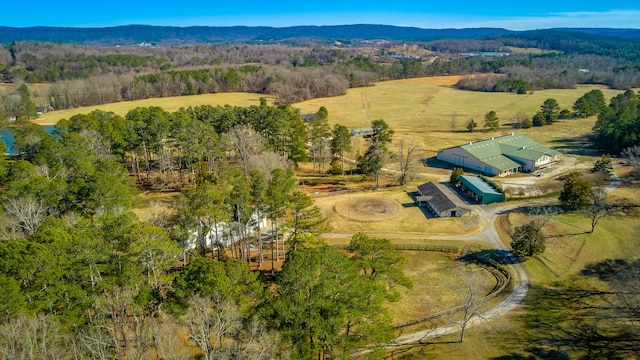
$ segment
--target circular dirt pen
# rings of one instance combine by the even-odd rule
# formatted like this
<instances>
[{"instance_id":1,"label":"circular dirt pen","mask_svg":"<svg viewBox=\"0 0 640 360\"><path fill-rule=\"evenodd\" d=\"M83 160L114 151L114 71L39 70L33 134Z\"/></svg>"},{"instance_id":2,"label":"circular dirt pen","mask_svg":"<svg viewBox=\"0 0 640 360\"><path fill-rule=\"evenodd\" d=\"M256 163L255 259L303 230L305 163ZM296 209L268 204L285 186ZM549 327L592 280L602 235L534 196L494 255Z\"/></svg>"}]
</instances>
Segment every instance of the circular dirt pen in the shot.
<instances>
[{"instance_id":1,"label":"circular dirt pen","mask_svg":"<svg viewBox=\"0 0 640 360\"><path fill-rule=\"evenodd\" d=\"M359 198L353 198L342 200L334 205L334 210L340 215L349 219L364 222L371 222L387 220L391 219L399 215L400 211L400 205L396 202L392 200L383 198L361 197Z\"/></svg>"}]
</instances>

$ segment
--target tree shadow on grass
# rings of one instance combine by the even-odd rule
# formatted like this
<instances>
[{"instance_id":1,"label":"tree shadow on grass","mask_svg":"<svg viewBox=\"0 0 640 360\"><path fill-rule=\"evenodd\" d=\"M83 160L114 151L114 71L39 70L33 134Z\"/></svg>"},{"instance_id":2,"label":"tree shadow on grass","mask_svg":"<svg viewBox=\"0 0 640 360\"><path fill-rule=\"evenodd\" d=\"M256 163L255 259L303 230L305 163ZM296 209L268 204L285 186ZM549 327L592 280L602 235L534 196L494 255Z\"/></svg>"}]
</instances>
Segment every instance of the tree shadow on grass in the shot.
<instances>
[{"instance_id":1,"label":"tree shadow on grass","mask_svg":"<svg viewBox=\"0 0 640 360\"><path fill-rule=\"evenodd\" d=\"M510 251L506 250L494 249L486 249L466 254L460 257L459 260L464 262L478 264L495 263L501 265L509 265L513 264L518 263L518 260L512 255Z\"/></svg>"},{"instance_id":2,"label":"tree shadow on grass","mask_svg":"<svg viewBox=\"0 0 640 360\"><path fill-rule=\"evenodd\" d=\"M539 285L531 284L524 306L524 323L528 333L523 340L537 344L540 349L557 351L561 354L567 354L572 358L603 359L617 359L638 358L640 354L640 326L637 321L640 316L640 278L640 260L630 261L622 259L611 259L588 265L582 269L581 276L571 277L560 282L547 285ZM557 358L550 353L545 357L532 353L529 358ZM594 283L584 277L595 277L605 282ZM529 359L526 357L503 357L500 359ZM561 360L566 357L556 357Z\"/></svg>"},{"instance_id":3,"label":"tree shadow on grass","mask_svg":"<svg viewBox=\"0 0 640 360\"><path fill-rule=\"evenodd\" d=\"M610 281L618 279L625 279L630 276L636 276L640 275L640 259L632 262L624 259L607 259L600 262L587 265L581 272L582 275L587 276L596 277L604 281Z\"/></svg>"},{"instance_id":4,"label":"tree shadow on grass","mask_svg":"<svg viewBox=\"0 0 640 360\"><path fill-rule=\"evenodd\" d=\"M512 209L506 212L511 212L534 216L551 216L559 214L565 211L562 205L526 205L528 206L523 206Z\"/></svg>"},{"instance_id":5,"label":"tree shadow on grass","mask_svg":"<svg viewBox=\"0 0 640 360\"><path fill-rule=\"evenodd\" d=\"M497 360L543 360L541 359L550 360L567 360L571 358L570 356L557 350L553 350L536 347L532 347L524 350L527 354L522 354L512 353L510 354L492 358L490 359Z\"/></svg>"},{"instance_id":6,"label":"tree shadow on grass","mask_svg":"<svg viewBox=\"0 0 640 360\"><path fill-rule=\"evenodd\" d=\"M552 146L550 147L553 149L560 152L565 153L576 155L591 156L599 156L600 154L596 149L592 147L592 143L587 138L583 137L578 137L574 138L568 138L558 139L551 141Z\"/></svg>"}]
</instances>

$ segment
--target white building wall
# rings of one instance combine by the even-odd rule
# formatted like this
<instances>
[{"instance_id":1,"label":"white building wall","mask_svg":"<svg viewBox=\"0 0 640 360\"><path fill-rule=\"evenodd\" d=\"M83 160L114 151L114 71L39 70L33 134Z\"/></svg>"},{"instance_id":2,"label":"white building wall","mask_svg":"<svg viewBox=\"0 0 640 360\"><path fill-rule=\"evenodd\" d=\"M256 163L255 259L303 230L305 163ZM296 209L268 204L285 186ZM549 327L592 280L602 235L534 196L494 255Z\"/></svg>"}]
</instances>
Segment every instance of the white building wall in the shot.
<instances>
[{"instance_id":1,"label":"white building wall","mask_svg":"<svg viewBox=\"0 0 640 360\"><path fill-rule=\"evenodd\" d=\"M497 169L489 167L484 163L461 148L457 147L455 148L447 149L439 151L437 158L442 161L447 162L454 165L481 172L486 173L490 175L498 175Z\"/></svg>"},{"instance_id":2,"label":"white building wall","mask_svg":"<svg viewBox=\"0 0 640 360\"><path fill-rule=\"evenodd\" d=\"M488 175L499 175L499 170L489 166L461 148L457 147L439 151L437 155L437 159L457 166L462 167L484 173Z\"/></svg>"},{"instance_id":3,"label":"white building wall","mask_svg":"<svg viewBox=\"0 0 640 360\"><path fill-rule=\"evenodd\" d=\"M552 157L547 155L543 155L540 159L538 159L535 163L536 168L540 167L545 166L558 160L558 156L554 156Z\"/></svg>"}]
</instances>

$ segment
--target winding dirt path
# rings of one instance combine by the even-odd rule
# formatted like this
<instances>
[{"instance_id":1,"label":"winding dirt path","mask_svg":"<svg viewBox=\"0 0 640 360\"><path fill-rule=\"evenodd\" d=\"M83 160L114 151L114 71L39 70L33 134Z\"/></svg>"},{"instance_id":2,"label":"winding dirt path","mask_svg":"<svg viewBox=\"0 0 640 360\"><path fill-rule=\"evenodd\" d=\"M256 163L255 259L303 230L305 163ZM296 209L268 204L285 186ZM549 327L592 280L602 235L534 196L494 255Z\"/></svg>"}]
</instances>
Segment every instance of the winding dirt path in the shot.
<instances>
[{"instance_id":1,"label":"winding dirt path","mask_svg":"<svg viewBox=\"0 0 640 360\"><path fill-rule=\"evenodd\" d=\"M425 234L405 234L401 233L369 234L370 236L387 238L391 240L396 239L422 239L456 241L473 241L485 243L493 248L501 251L511 275L511 279L513 286L511 292L502 302L470 320L466 328L488 322L504 316L517 307L524 301L529 289L529 280L525 269L512 253L507 245L503 242L496 229L496 221L499 215L519 207L534 205L544 205L558 203L556 199L548 200L528 201L487 205L468 205L481 218L480 230L464 235L448 236ZM405 334L397 337L389 347L418 343L425 340L459 332L461 327L456 324L450 324L439 328ZM608 192L621 185L619 177L613 172L610 185L604 190ZM423 173L421 174L439 178L442 181L448 181L449 177L441 174ZM348 233L330 233L323 236L330 237L349 237L353 235ZM393 170L383 169L388 172L398 172ZM547 176L556 175L555 174L547 174Z\"/></svg>"},{"instance_id":2,"label":"winding dirt path","mask_svg":"<svg viewBox=\"0 0 640 360\"><path fill-rule=\"evenodd\" d=\"M486 243L495 249L501 250L512 276L513 287L511 293L499 304L495 307L487 310L480 315L474 318L468 323L467 327L473 326L503 317L523 302L529 289L529 280L524 268L511 252L498 234L496 227L496 219L501 214L519 207L531 205L546 205L558 202L554 199L487 206L472 205L473 210L477 212L481 219L481 231L463 236L447 237L438 236L432 238L451 240L472 240ZM416 332L402 335L396 338L391 346L398 346L420 342L427 339L431 339L461 331L458 324L452 324L436 329ZM620 185L620 178L613 172L609 185L604 190L609 193Z\"/></svg>"},{"instance_id":3,"label":"winding dirt path","mask_svg":"<svg viewBox=\"0 0 640 360\"><path fill-rule=\"evenodd\" d=\"M481 231L462 236L450 237L440 236L436 239L447 240L462 240L483 242L495 249L501 250L510 272L513 285L511 293L497 306L486 311L470 320L466 328L503 317L522 303L526 296L529 286L529 281L525 269L517 260L500 237L496 229L496 220L498 216L506 211L525 205L523 202L515 204L503 204L492 206L471 205L471 206L481 219ZM456 324L452 324L440 328L404 334L395 339L393 345L397 346L420 342L426 339L430 339L453 333L460 332L460 327Z\"/></svg>"}]
</instances>

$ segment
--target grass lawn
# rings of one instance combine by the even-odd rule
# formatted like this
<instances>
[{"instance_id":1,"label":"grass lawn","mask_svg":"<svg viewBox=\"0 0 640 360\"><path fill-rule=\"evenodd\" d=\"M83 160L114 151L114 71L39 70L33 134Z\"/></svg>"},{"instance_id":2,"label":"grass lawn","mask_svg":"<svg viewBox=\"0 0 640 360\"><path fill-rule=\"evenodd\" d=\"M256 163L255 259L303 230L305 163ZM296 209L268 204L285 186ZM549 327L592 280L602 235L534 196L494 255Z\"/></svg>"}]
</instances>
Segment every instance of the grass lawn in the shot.
<instances>
[{"instance_id":1,"label":"grass lawn","mask_svg":"<svg viewBox=\"0 0 640 360\"><path fill-rule=\"evenodd\" d=\"M547 238L547 247L544 255L533 257L524 263L530 282L531 287L523 305L503 318L468 329L465 343L459 343L457 334L427 341L423 344L390 350L389 359L487 359L492 358L509 359L576 358L582 349L548 346L555 336L562 336L561 327L552 321L571 323L573 315L571 308L551 308L551 316L549 304L556 305L559 297L570 296L571 292L564 293L564 289L573 286L589 289L602 289L605 284L595 276L587 276L581 273L588 266L611 259L633 260L640 257L640 211L636 209L627 214L616 214L602 219L592 234L586 233L590 228L590 220L577 213L566 213L555 215L543 228ZM454 271L458 263L441 255L431 255L423 259L408 253L409 262L407 272L411 277L424 279L416 283L417 296L408 291L404 292L407 309L415 308L416 312L423 311L424 304L433 305L430 301L442 302L453 300L446 294L441 294L446 279L454 277ZM518 212L511 212L499 218L501 236L506 236L508 228L527 223L535 218ZM637 204L640 197L640 189L636 186L622 186L610 193L610 199L627 199L629 203ZM394 315L401 318L409 317L410 310L404 313L399 310ZM551 321L541 323L539 319L546 319Z\"/></svg>"}]
</instances>

